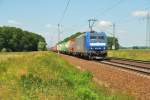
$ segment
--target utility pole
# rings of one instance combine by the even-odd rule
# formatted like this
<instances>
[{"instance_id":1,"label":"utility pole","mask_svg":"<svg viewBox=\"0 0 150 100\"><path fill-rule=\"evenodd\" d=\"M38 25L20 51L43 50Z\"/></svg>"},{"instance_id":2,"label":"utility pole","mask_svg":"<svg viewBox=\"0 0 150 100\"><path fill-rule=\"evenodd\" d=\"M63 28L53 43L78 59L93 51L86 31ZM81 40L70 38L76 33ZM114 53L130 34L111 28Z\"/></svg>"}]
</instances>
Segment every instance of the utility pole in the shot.
<instances>
[{"instance_id":1,"label":"utility pole","mask_svg":"<svg viewBox=\"0 0 150 100\"><path fill-rule=\"evenodd\" d=\"M147 15L146 22L147 20L146 27L146 47L149 48L150 48L150 12L148 12Z\"/></svg>"},{"instance_id":2,"label":"utility pole","mask_svg":"<svg viewBox=\"0 0 150 100\"><path fill-rule=\"evenodd\" d=\"M60 24L58 24L58 44L60 40ZM59 50L58 49L58 54L60 54ZM56 48L59 49L59 47Z\"/></svg>"},{"instance_id":3,"label":"utility pole","mask_svg":"<svg viewBox=\"0 0 150 100\"><path fill-rule=\"evenodd\" d=\"M112 49L115 50L116 48L116 41L115 37L116 25L114 22L112 26L113 26L113 42Z\"/></svg>"},{"instance_id":4,"label":"utility pole","mask_svg":"<svg viewBox=\"0 0 150 100\"><path fill-rule=\"evenodd\" d=\"M93 30L94 23L98 20L94 19L89 19L88 22L89 20L89 24L90 32L94 31Z\"/></svg>"}]
</instances>

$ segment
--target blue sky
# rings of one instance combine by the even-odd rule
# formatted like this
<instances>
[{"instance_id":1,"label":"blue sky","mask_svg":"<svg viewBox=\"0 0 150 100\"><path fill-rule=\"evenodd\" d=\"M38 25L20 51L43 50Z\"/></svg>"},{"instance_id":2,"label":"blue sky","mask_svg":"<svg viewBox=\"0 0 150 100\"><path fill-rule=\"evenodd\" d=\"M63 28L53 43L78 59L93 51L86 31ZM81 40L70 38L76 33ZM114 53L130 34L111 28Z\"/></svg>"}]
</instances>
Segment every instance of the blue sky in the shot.
<instances>
[{"instance_id":1,"label":"blue sky","mask_svg":"<svg viewBox=\"0 0 150 100\"><path fill-rule=\"evenodd\" d=\"M117 5L116 5L119 0L71 0L70 4L67 11L65 15L65 17L62 23L62 30L61 39L63 39L68 36L71 35L76 32L80 31L84 31L88 30L88 21L86 21L90 18L94 18L98 19L98 21L95 25L95 30L98 31L106 31L108 35L111 35L112 29L111 25L112 23L116 23L116 35L119 39L120 44L124 46L130 46L137 45L141 46L146 44L145 39L146 41L146 21L144 20L146 11L150 9L145 10L145 8L149 8L150 6L150 0L123 0ZM58 22L60 19L65 8L65 7L67 0L0 0L0 24L1 26L6 25L19 27L29 31L35 32L45 37L48 44L50 46L54 45L57 41L57 36L58 32L57 27ZM109 10L108 9L112 7L112 8L113 9Z\"/></svg>"}]
</instances>

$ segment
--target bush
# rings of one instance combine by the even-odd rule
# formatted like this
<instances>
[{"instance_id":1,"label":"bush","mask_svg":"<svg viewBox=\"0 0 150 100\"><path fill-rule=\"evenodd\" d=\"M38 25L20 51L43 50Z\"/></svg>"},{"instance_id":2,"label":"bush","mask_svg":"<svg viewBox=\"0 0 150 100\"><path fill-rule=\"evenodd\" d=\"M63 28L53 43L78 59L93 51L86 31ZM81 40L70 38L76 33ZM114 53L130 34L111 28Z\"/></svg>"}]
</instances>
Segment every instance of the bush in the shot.
<instances>
[{"instance_id":1,"label":"bush","mask_svg":"<svg viewBox=\"0 0 150 100\"><path fill-rule=\"evenodd\" d=\"M45 48L46 44L47 43L40 41L38 43L38 51L45 51L46 50L46 46Z\"/></svg>"},{"instance_id":2,"label":"bush","mask_svg":"<svg viewBox=\"0 0 150 100\"><path fill-rule=\"evenodd\" d=\"M7 52L7 50L8 49L4 48L0 51L3 52Z\"/></svg>"},{"instance_id":3,"label":"bush","mask_svg":"<svg viewBox=\"0 0 150 100\"><path fill-rule=\"evenodd\" d=\"M88 88L82 87L80 87L77 92L77 94L81 99L82 100L98 100L98 95Z\"/></svg>"}]
</instances>

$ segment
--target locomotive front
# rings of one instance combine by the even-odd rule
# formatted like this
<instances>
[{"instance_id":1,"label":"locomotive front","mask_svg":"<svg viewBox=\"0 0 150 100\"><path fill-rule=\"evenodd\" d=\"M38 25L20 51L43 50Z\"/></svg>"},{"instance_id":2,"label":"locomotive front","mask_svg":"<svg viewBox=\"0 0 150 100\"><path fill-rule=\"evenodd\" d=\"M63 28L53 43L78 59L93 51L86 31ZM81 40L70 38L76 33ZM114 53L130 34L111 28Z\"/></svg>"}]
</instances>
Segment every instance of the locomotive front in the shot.
<instances>
[{"instance_id":1,"label":"locomotive front","mask_svg":"<svg viewBox=\"0 0 150 100\"><path fill-rule=\"evenodd\" d=\"M106 32L87 32L86 35L86 46L89 50L91 56L96 58L101 57L106 57L107 55L107 37L105 33Z\"/></svg>"}]
</instances>

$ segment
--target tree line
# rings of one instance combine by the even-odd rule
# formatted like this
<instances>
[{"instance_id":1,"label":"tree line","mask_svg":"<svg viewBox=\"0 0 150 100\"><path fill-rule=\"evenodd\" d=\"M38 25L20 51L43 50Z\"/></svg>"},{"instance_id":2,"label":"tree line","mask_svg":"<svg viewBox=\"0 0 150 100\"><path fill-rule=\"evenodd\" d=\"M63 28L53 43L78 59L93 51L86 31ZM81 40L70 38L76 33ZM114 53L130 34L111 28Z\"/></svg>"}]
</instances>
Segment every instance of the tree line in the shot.
<instances>
[{"instance_id":1,"label":"tree line","mask_svg":"<svg viewBox=\"0 0 150 100\"><path fill-rule=\"evenodd\" d=\"M2 26L4 27L0 27L0 51L10 51L14 52L27 51L32 51L45 50L46 48L46 42L44 38L40 35L36 34L32 32L25 31L19 28L14 27Z\"/></svg>"}]
</instances>

